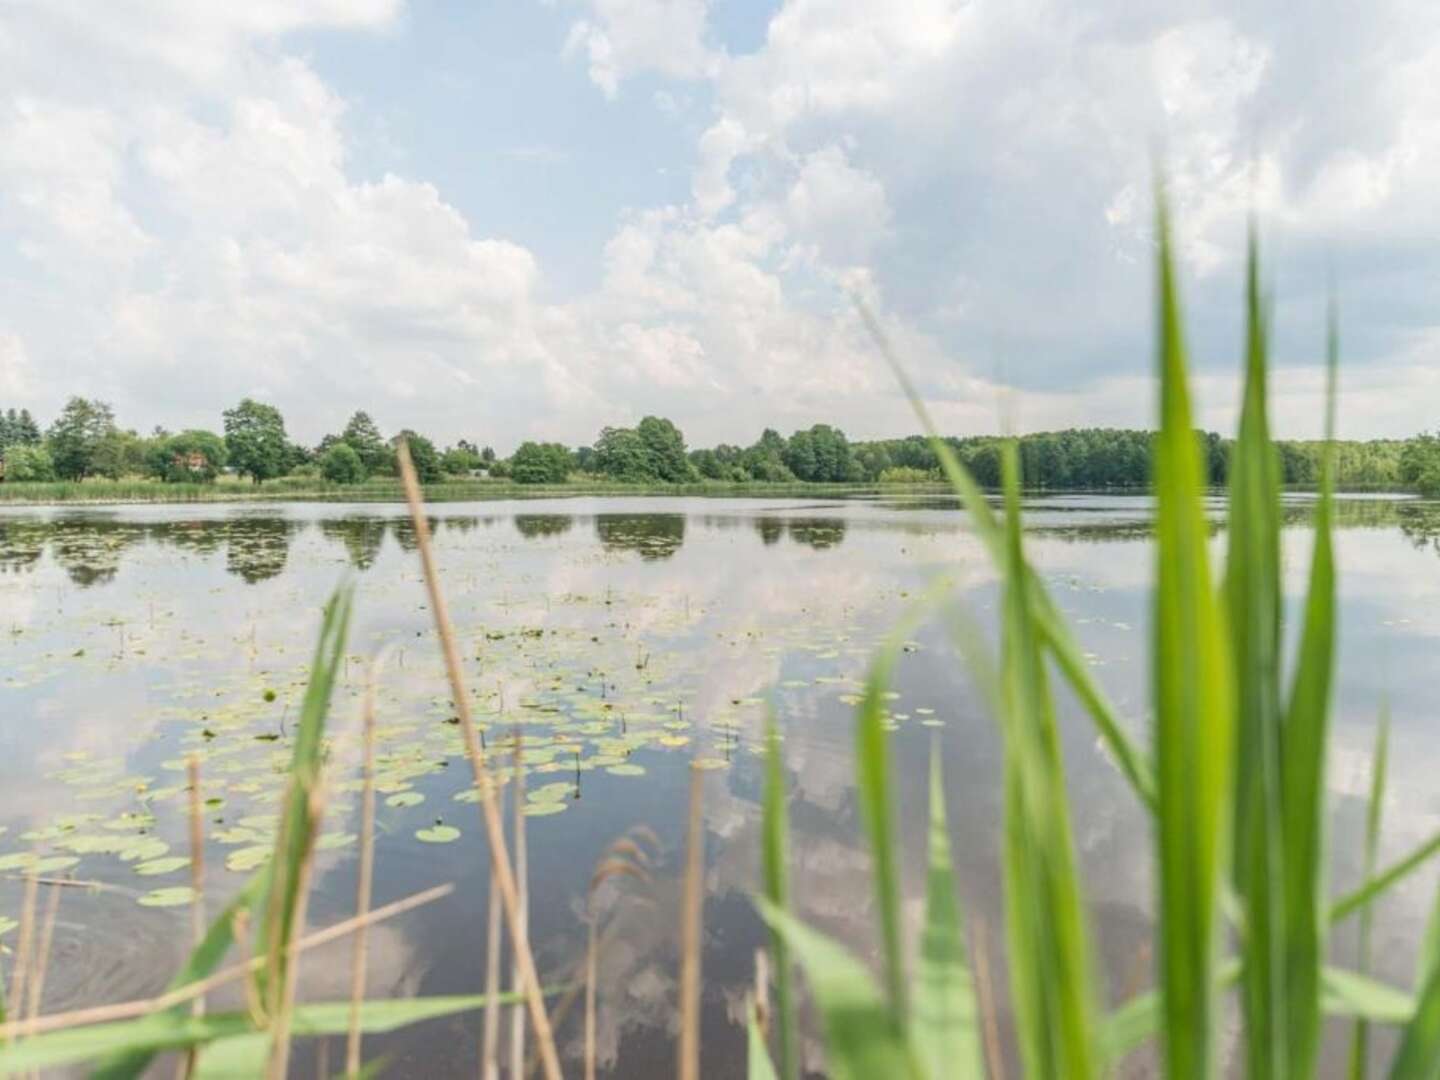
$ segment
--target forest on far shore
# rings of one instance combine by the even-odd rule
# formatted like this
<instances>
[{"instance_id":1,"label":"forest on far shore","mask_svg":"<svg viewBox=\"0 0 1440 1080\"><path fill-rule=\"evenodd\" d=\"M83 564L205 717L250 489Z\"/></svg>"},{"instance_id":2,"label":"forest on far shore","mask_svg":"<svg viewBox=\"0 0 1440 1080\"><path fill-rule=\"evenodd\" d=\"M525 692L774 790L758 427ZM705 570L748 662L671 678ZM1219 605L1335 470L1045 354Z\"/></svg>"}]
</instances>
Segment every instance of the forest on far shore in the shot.
<instances>
[{"instance_id":1,"label":"forest on far shore","mask_svg":"<svg viewBox=\"0 0 1440 1080\"><path fill-rule=\"evenodd\" d=\"M879 440L851 440L836 426L819 423L786 436L768 428L752 443L689 449L682 431L668 419L647 416L633 427L604 427L593 444L573 447L556 442L525 441L507 458L466 438L442 449L422 434L407 428L386 436L365 411L355 413L343 429L308 447L289 438L279 409L248 398L222 414L222 430L153 431L147 436L120 426L106 403L75 396L44 430L26 410L0 410L0 475L8 483L136 479L207 484L228 473L258 483L285 477L348 485L396 476L395 446L405 440L423 482L480 477L526 484L566 484L592 479L646 485L713 483L732 485L800 483L899 484L939 481L941 468L929 440L921 435ZM1018 437L1024 481L1028 487L1055 489L1142 488L1149 485L1154 432L1134 429L1077 428ZM1342 488L1410 490L1440 496L1440 434L1423 434L1408 438L1337 443L1337 482ZM946 437L946 441L983 486L1000 483L1000 436ZM1277 441L1282 483L1303 487L1318 481L1321 441ZM1233 440L1199 431L1208 484L1225 485Z\"/></svg>"}]
</instances>

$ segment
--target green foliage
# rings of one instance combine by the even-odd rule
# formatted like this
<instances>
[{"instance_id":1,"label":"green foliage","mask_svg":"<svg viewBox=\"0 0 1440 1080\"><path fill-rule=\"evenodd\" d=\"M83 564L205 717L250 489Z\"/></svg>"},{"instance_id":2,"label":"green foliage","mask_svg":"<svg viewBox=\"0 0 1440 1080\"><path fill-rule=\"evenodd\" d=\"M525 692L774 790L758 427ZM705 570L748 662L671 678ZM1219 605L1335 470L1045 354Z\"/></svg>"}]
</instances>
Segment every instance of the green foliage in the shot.
<instances>
[{"instance_id":1,"label":"green foliage","mask_svg":"<svg viewBox=\"0 0 1440 1080\"><path fill-rule=\"evenodd\" d=\"M629 482L639 482L656 478L646 447L638 432L633 429L607 427L602 430L594 448L594 453L590 465L595 471L613 479ZM517 450L516 461L520 457Z\"/></svg>"},{"instance_id":2,"label":"green foliage","mask_svg":"<svg viewBox=\"0 0 1440 1080\"><path fill-rule=\"evenodd\" d=\"M460 445L448 449L440 455L440 468L448 476L467 476L483 467L483 460L474 448L464 444L463 439Z\"/></svg>"},{"instance_id":3,"label":"green foliage","mask_svg":"<svg viewBox=\"0 0 1440 1080\"><path fill-rule=\"evenodd\" d=\"M366 411L357 411L349 420L340 438L354 450L361 460L366 475L377 475L393 472L393 451L383 438L377 426Z\"/></svg>"},{"instance_id":4,"label":"green foliage","mask_svg":"<svg viewBox=\"0 0 1440 1080\"><path fill-rule=\"evenodd\" d=\"M230 466L242 475L250 477L257 484L264 480L283 475L291 465L291 454L282 415L275 407L247 398L235 407L223 413L225 439Z\"/></svg>"},{"instance_id":5,"label":"green foliage","mask_svg":"<svg viewBox=\"0 0 1440 1080\"><path fill-rule=\"evenodd\" d=\"M678 483L693 479L695 474L686 455L684 438L679 429L669 420L648 415L639 422L636 432L644 448L648 464L655 477L663 482Z\"/></svg>"},{"instance_id":6,"label":"green foliage","mask_svg":"<svg viewBox=\"0 0 1440 1080\"><path fill-rule=\"evenodd\" d=\"M118 480L127 476L142 476L148 471L153 442L141 438L135 431L110 430L99 439L91 460L91 468L94 474L112 480Z\"/></svg>"},{"instance_id":7,"label":"green foliage","mask_svg":"<svg viewBox=\"0 0 1440 1080\"><path fill-rule=\"evenodd\" d=\"M360 454L347 442L338 441L323 454L319 461L320 474L329 482L343 484L351 484L363 482L366 477L366 469Z\"/></svg>"},{"instance_id":8,"label":"green foliage","mask_svg":"<svg viewBox=\"0 0 1440 1080\"><path fill-rule=\"evenodd\" d=\"M392 440L396 447L403 441L409 445L411 457L418 479L423 483L433 483L442 479L443 473L441 467L439 453L431 440L408 429L403 429Z\"/></svg>"},{"instance_id":9,"label":"green foliage","mask_svg":"<svg viewBox=\"0 0 1440 1080\"><path fill-rule=\"evenodd\" d=\"M95 460L102 441L115 431L114 416L109 404L76 396L69 399L61 413L46 434L46 443L58 478L72 480L82 479L96 472Z\"/></svg>"},{"instance_id":10,"label":"green foliage","mask_svg":"<svg viewBox=\"0 0 1440 1080\"><path fill-rule=\"evenodd\" d=\"M669 419L646 416L634 429L605 427L601 432L589 460L581 465L613 479L629 482L679 483L694 480L698 474L686 452L683 434Z\"/></svg>"},{"instance_id":11,"label":"green foliage","mask_svg":"<svg viewBox=\"0 0 1440 1080\"><path fill-rule=\"evenodd\" d=\"M806 431L797 431L789 439L782 457L784 463L798 480L810 482L841 482L863 479L862 474L843 432L826 424L816 424Z\"/></svg>"},{"instance_id":12,"label":"green foliage","mask_svg":"<svg viewBox=\"0 0 1440 1080\"><path fill-rule=\"evenodd\" d=\"M1405 445L1399 461L1398 477L1401 482L1416 489L1423 495L1430 498L1440 498L1440 435L1422 434L1408 441Z\"/></svg>"},{"instance_id":13,"label":"green foliage","mask_svg":"<svg viewBox=\"0 0 1440 1080\"><path fill-rule=\"evenodd\" d=\"M12 444L3 450L4 478L9 483L53 481L56 477L55 467L49 451L42 445Z\"/></svg>"},{"instance_id":14,"label":"green foliage","mask_svg":"<svg viewBox=\"0 0 1440 1080\"><path fill-rule=\"evenodd\" d=\"M158 437L151 442L147 456L148 472L169 483L195 482L200 484L213 482L227 461L226 444L220 436L212 432L201 430L188 430L175 435Z\"/></svg>"},{"instance_id":15,"label":"green foliage","mask_svg":"<svg viewBox=\"0 0 1440 1080\"><path fill-rule=\"evenodd\" d=\"M520 446L510 460L509 474L517 483L528 484L548 483L553 484L564 483L569 475L572 463L572 456L567 448L557 443L539 443L528 441Z\"/></svg>"},{"instance_id":16,"label":"green foliage","mask_svg":"<svg viewBox=\"0 0 1440 1080\"><path fill-rule=\"evenodd\" d=\"M38 426L27 409L17 410L13 407L0 414L0 452L8 447L17 445L34 446L41 442L42 437Z\"/></svg>"},{"instance_id":17,"label":"green foliage","mask_svg":"<svg viewBox=\"0 0 1440 1080\"><path fill-rule=\"evenodd\" d=\"M935 478L933 474L919 469L903 466L892 466L884 469L878 476L878 482L883 485L904 485L930 482Z\"/></svg>"}]
</instances>

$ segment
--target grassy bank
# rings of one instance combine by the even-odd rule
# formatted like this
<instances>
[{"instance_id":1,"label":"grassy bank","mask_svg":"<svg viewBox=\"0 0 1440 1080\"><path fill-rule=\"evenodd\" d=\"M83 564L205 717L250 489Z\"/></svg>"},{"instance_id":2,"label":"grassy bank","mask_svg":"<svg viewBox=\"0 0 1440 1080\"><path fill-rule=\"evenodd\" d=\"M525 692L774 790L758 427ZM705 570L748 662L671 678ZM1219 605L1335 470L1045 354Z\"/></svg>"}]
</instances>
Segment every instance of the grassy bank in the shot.
<instances>
[{"instance_id":1,"label":"grassy bank","mask_svg":"<svg viewBox=\"0 0 1440 1080\"><path fill-rule=\"evenodd\" d=\"M282 478L260 484L224 479L212 484L180 484L141 480L26 483L0 484L0 504L20 505L311 501L401 503L406 499L399 479L374 480L358 484L335 484L309 478ZM426 485L423 491L428 502L480 501L598 496L643 496L772 497L859 495L884 492L943 493L948 490L943 482L903 485L791 483L749 483L631 484L588 481L554 485L521 484L506 480L450 480Z\"/></svg>"},{"instance_id":2,"label":"grassy bank","mask_svg":"<svg viewBox=\"0 0 1440 1080\"><path fill-rule=\"evenodd\" d=\"M358 484L336 484L310 478L282 478L258 484L227 478L211 484L167 483L142 479L114 481L101 479L32 483L0 483L0 505L22 506L279 502L339 502L404 503L404 492L399 479L373 480ZM587 481L563 484L521 484L506 480L449 480L424 486L425 499L433 503L585 497L589 496L761 498L812 497L848 497L870 495L953 495L945 481L897 484L786 482L733 484L709 481L685 484L642 484ZM1153 489L1132 487L1026 488L1028 495L1101 494L1151 494ZM1361 485L1337 485L1337 490L1354 493L1411 494L1410 489ZM1285 491L1304 492L1318 490L1314 484L1286 485Z\"/></svg>"}]
</instances>

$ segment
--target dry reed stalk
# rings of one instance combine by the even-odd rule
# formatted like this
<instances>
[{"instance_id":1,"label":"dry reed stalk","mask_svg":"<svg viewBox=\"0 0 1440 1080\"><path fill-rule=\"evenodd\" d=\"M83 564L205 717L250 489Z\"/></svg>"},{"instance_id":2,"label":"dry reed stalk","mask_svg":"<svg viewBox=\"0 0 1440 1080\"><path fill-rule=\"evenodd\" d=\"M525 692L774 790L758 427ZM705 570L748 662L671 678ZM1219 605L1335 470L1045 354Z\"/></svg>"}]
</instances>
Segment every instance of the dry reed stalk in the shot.
<instances>
[{"instance_id":1,"label":"dry reed stalk","mask_svg":"<svg viewBox=\"0 0 1440 1080\"><path fill-rule=\"evenodd\" d=\"M680 1002L681 1024L677 1073L679 1080L699 1080L700 1046L699 1018L701 986L702 869L703 857L702 812L703 774L692 766L691 770L685 870L682 889Z\"/></svg>"},{"instance_id":2,"label":"dry reed stalk","mask_svg":"<svg viewBox=\"0 0 1440 1080\"><path fill-rule=\"evenodd\" d=\"M198 946L206 933L203 890L204 874L204 839L202 802L200 791L200 769L198 755L192 754L187 758L187 773L189 788L189 819L190 873L192 893L191 912L192 946ZM176 1072L177 1080L181 1080L192 1075L198 1060L198 1047L192 1046L177 1061ZM192 1016L203 1016L205 1009L203 994L192 1002Z\"/></svg>"},{"instance_id":3,"label":"dry reed stalk","mask_svg":"<svg viewBox=\"0 0 1440 1080\"><path fill-rule=\"evenodd\" d=\"M270 1010L274 1031L267 1067L267 1080L287 1080L291 1047L291 1023L297 987L299 962L298 957L286 962L278 996L279 1008ZM304 853L298 869L298 882L292 931L296 937L302 936L307 913L309 888L315 861L315 839L319 832L324 806L323 780L317 779L315 788L310 794L310 827L305 838Z\"/></svg>"},{"instance_id":4,"label":"dry reed stalk","mask_svg":"<svg viewBox=\"0 0 1440 1080\"><path fill-rule=\"evenodd\" d=\"M362 704L363 744L362 774L363 778L361 847L357 889L356 914L362 918L369 912L372 894L373 874L375 803L374 778L375 691L382 655L372 660L368 668L365 692ZM360 1007L364 996L366 980L368 936L363 926L355 932L352 956L351 1003L346 1048L346 1076L353 1080L358 1077L361 1061Z\"/></svg>"},{"instance_id":5,"label":"dry reed stalk","mask_svg":"<svg viewBox=\"0 0 1440 1080\"><path fill-rule=\"evenodd\" d=\"M596 1054L596 993L597 959L596 916L592 912L588 924L585 976L584 1054L585 1070L585 1080L595 1080Z\"/></svg>"},{"instance_id":6,"label":"dry reed stalk","mask_svg":"<svg viewBox=\"0 0 1440 1080\"><path fill-rule=\"evenodd\" d=\"M503 930L498 883L492 871L488 885L485 990L487 1001L483 1014L481 1060L481 1080L498 1080L498 1060L500 963L503 946Z\"/></svg>"},{"instance_id":7,"label":"dry reed stalk","mask_svg":"<svg viewBox=\"0 0 1440 1080\"><path fill-rule=\"evenodd\" d=\"M152 998L117 1003L39 1017L27 1023L16 1021L0 1025L0 1039L23 1034L38 1034L86 1024L123 1020L171 1008L194 1000L197 996L246 977L266 966L266 958L256 956L199 980ZM290 944L286 951L287 958L342 938L362 926L369 926L442 898L454 891L453 883L428 889L374 910L366 917L346 920Z\"/></svg>"},{"instance_id":8,"label":"dry reed stalk","mask_svg":"<svg viewBox=\"0 0 1440 1080\"><path fill-rule=\"evenodd\" d=\"M12 972L12 980L9 1000L14 1003L13 1008L19 1012L23 1010L33 936L33 926L38 895L38 883L32 871L27 876L17 943L15 965ZM5 1041L9 1041L20 1030L21 1025L13 1021L3 1025Z\"/></svg>"},{"instance_id":9,"label":"dry reed stalk","mask_svg":"<svg viewBox=\"0 0 1440 1080\"><path fill-rule=\"evenodd\" d=\"M41 928L39 944L34 957L34 974L29 978L28 997L28 1017L32 1021L39 1016L51 950L61 890L52 887L48 890L47 905ZM21 1003L16 1002L17 1009Z\"/></svg>"},{"instance_id":10,"label":"dry reed stalk","mask_svg":"<svg viewBox=\"0 0 1440 1080\"><path fill-rule=\"evenodd\" d=\"M1005 1078L993 989L989 966L985 922L978 914L974 917L972 939L979 1004L982 1016L986 1065L990 1080L1001 1080Z\"/></svg>"},{"instance_id":11,"label":"dry reed stalk","mask_svg":"<svg viewBox=\"0 0 1440 1080\"><path fill-rule=\"evenodd\" d=\"M516 873L518 884L521 921L521 935L528 939L528 859L524 807L525 786L523 776L523 755L519 725L515 729L514 770L514 834ZM518 1004L511 1007L510 1056L511 1074L514 1078L522 1075L524 1063L525 1021L525 1008ZM520 975L517 965L512 968L512 988L519 989Z\"/></svg>"},{"instance_id":12,"label":"dry reed stalk","mask_svg":"<svg viewBox=\"0 0 1440 1080\"><path fill-rule=\"evenodd\" d=\"M459 652L435 564L428 522L424 516L420 489L406 442L399 442L398 459L403 484L412 517L432 611L475 784L481 799L482 817L490 848L492 877L497 879L517 966L534 1027L547 1080L561 1080L560 1063L528 939L523 936L518 890L493 785L473 724Z\"/></svg>"}]
</instances>

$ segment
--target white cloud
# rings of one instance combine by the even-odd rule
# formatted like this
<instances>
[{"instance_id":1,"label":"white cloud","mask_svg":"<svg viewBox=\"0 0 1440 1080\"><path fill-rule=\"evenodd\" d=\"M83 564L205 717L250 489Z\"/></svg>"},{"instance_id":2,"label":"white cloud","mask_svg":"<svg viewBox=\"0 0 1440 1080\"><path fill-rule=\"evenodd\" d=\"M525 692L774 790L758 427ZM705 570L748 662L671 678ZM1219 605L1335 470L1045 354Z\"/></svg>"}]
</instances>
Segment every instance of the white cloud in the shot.
<instances>
[{"instance_id":1,"label":"white cloud","mask_svg":"<svg viewBox=\"0 0 1440 1080\"><path fill-rule=\"evenodd\" d=\"M29 360L22 341L17 335L0 331L0 395L11 401L29 401L32 395L32 374Z\"/></svg>"},{"instance_id":2,"label":"white cloud","mask_svg":"<svg viewBox=\"0 0 1440 1080\"><path fill-rule=\"evenodd\" d=\"M684 79L702 78L714 72L720 57L706 44L707 0L589 0L592 18L576 20L570 27L564 50L567 56L585 55L591 80L611 99L617 97L621 81L647 71Z\"/></svg>"},{"instance_id":3,"label":"white cloud","mask_svg":"<svg viewBox=\"0 0 1440 1080\"><path fill-rule=\"evenodd\" d=\"M301 29L389 31L402 24L400 0L212 6L133 0L97 11L69 0L9 5L0 18L0 342L24 342L32 401L51 409L72 391L110 397L128 423L205 424L243 392L274 396L301 437L315 438L363 406L383 423L507 443L532 434L578 442L603 425L656 411L676 418L695 441L750 438L760 426L835 420L860 435L913 430L913 422L848 301L854 291L875 310L948 427L994 430L1002 397L1021 428L1149 421L1150 170L1161 144L1187 268L1206 422L1228 427L1245 213L1255 205L1274 240L1284 334L1275 402L1281 431L1312 429L1320 266L1333 261L1345 300L1348 355L1344 421L1353 434L1392 433L1431 423L1436 258L1413 242L1440 225L1430 194L1440 177L1440 22L1397 1L1375 9L1380 28L1296 27L1234 7L1139 12L1117 1L1077 12L1053 0L1003 6L935 0L786 0L756 52L732 57L718 44L703 0L592 0L559 16L598 89L647 123L690 140L690 193L624 210L609 227L595 284L561 293L534 249L466 217L463 197L430 181L424 154L406 153L406 176L355 166L355 108L284 36ZM476 161L527 160L536 171L606 167L541 132L493 145L477 134ZM1317 82L1314 54L1329 49L1350 62L1323 66L1345 92ZM628 79L660 80L633 103L617 100Z\"/></svg>"}]
</instances>

